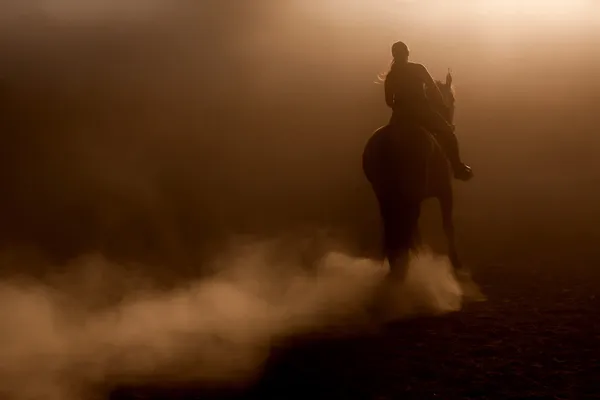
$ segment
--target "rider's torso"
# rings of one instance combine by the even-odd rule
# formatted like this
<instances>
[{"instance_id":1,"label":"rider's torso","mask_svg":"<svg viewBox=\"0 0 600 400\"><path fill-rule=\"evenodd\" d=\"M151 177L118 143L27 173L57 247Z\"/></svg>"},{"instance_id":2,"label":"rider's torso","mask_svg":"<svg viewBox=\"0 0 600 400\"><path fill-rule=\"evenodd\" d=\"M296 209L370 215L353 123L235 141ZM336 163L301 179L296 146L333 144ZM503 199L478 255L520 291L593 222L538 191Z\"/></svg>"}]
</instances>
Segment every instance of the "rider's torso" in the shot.
<instances>
[{"instance_id":1,"label":"rider's torso","mask_svg":"<svg viewBox=\"0 0 600 400\"><path fill-rule=\"evenodd\" d=\"M423 82L415 71L415 64L411 63L407 63L406 65L396 66L391 70L389 78L392 79L392 86L394 94L394 111L408 111L428 105L428 100L426 96Z\"/></svg>"}]
</instances>

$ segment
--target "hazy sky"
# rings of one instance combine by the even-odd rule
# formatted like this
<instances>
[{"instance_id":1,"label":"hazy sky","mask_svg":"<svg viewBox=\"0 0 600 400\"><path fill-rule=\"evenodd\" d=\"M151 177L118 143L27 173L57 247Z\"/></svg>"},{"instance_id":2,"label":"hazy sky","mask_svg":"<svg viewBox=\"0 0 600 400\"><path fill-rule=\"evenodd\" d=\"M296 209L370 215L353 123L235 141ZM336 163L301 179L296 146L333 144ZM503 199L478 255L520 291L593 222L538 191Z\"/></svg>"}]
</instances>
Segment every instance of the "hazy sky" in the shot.
<instances>
[{"instance_id":1,"label":"hazy sky","mask_svg":"<svg viewBox=\"0 0 600 400\"><path fill-rule=\"evenodd\" d=\"M587 1L461 1L335 0L187 1L13 0L0 5L1 28L0 99L3 114L1 182L6 194L0 201L3 243L29 242L53 249L97 247L117 252L155 242L194 243L202 237L238 231L287 230L301 222L345 228L359 242L377 219L377 212L360 168L360 153L369 134L388 119L381 86L373 83L389 64L389 47L396 40L406 40L416 61L423 62L435 76L443 76L449 66L454 70L458 104L456 124L466 160L477 170L477 181L458 188L459 205L478 204L463 217L466 225L485 215L489 223L509 224L511 204L534 204L541 197L548 208L567 195L560 185L578 185L568 195L591 203L597 199L588 189L600 179L592 165L600 146L596 136L600 122L595 104L600 100L600 22L598 5ZM543 219L543 212L534 206L531 218Z\"/></svg>"}]
</instances>

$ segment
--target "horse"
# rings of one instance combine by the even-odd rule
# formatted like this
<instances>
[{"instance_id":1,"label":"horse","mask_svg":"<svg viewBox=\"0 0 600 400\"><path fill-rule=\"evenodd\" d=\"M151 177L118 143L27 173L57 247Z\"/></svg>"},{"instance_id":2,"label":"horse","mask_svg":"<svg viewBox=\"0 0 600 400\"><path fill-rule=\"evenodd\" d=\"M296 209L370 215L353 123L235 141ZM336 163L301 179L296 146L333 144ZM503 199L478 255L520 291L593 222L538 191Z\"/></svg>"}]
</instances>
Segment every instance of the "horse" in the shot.
<instances>
[{"instance_id":1,"label":"horse","mask_svg":"<svg viewBox=\"0 0 600 400\"><path fill-rule=\"evenodd\" d=\"M433 134L410 122L406 121L393 128L390 123L377 129L366 142L362 156L362 164L363 172L376 195L383 224L383 254L389 263L391 276L404 277L411 251L417 251L420 243L418 225L422 201L431 198L437 198L441 210L443 229L448 245L448 256L456 277L464 276L468 273L461 262L455 241L455 228L453 218L453 193L451 169L446 156ZM444 82L440 80L435 81L443 96L447 107L440 105L432 104L450 123L454 123L455 96L450 69ZM427 90L427 96L431 99L431 91Z\"/></svg>"}]
</instances>

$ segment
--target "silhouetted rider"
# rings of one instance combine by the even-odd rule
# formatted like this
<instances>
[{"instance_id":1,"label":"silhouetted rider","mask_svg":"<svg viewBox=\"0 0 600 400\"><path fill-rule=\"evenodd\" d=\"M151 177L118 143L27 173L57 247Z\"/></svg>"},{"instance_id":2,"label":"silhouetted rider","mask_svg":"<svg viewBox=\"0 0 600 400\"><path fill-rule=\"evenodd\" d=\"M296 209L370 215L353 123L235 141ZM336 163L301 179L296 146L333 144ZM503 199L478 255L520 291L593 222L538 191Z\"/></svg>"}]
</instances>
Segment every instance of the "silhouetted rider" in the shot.
<instances>
[{"instance_id":1,"label":"silhouetted rider","mask_svg":"<svg viewBox=\"0 0 600 400\"><path fill-rule=\"evenodd\" d=\"M402 42L396 42L392 47L393 62L385 79L385 97L386 103L393 111L391 122L393 124L397 121L410 119L434 134L447 156L453 169L455 179L467 181L473 176L471 168L462 162L460 157L458 141L454 132L454 127L440 114L433 108L431 101L437 102L447 108L442 95L434 80L425 67L421 64L409 62L409 50L406 44ZM428 99L423 84L435 95L435 99Z\"/></svg>"}]
</instances>

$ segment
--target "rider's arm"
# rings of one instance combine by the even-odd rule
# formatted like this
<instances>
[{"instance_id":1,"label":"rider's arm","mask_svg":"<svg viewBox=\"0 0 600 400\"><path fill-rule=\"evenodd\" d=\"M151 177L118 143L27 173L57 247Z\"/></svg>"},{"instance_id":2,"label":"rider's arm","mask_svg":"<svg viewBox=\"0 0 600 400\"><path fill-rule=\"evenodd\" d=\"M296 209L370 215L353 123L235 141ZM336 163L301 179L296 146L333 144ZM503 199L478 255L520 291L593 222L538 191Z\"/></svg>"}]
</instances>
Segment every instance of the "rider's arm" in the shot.
<instances>
[{"instance_id":1,"label":"rider's arm","mask_svg":"<svg viewBox=\"0 0 600 400\"><path fill-rule=\"evenodd\" d=\"M433 90L437 99L434 99L441 104L445 104L443 96L439 88L431 75L424 65L420 64L414 64L417 73L419 77L425 84L428 88Z\"/></svg>"}]
</instances>

